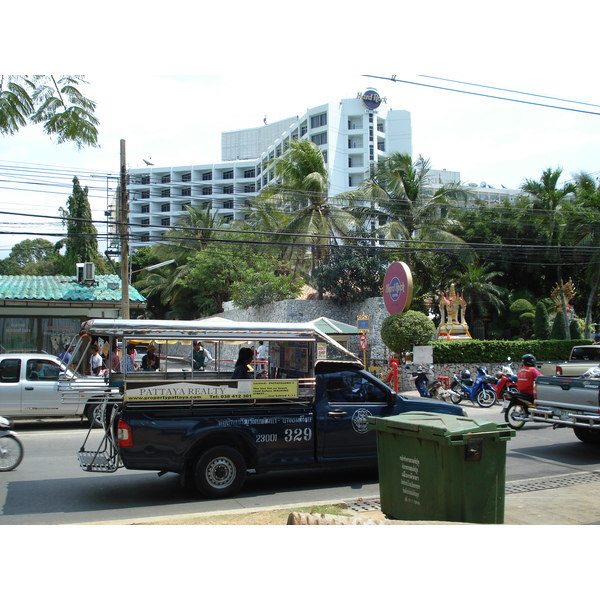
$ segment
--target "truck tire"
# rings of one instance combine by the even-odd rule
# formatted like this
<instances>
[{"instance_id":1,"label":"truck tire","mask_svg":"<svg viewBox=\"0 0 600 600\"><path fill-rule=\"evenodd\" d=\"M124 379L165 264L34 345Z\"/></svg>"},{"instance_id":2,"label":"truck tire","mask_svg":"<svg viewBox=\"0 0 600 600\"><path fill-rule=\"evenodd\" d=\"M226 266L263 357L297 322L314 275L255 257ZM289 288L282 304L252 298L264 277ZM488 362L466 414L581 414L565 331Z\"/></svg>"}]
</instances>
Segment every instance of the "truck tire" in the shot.
<instances>
[{"instance_id":1,"label":"truck tire","mask_svg":"<svg viewBox=\"0 0 600 600\"><path fill-rule=\"evenodd\" d=\"M216 446L207 450L201 455L196 463L194 471L195 488L205 497L216 499L232 496L240 490L246 480L246 461L240 452L229 446Z\"/></svg>"},{"instance_id":2,"label":"truck tire","mask_svg":"<svg viewBox=\"0 0 600 600\"><path fill-rule=\"evenodd\" d=\"M85 409L85 416L89 424L95 428L104 428L104 412L102 409L102 404L89 402Z\"/></svg>"},{"instance_id":3,"label":"truck tire","mask_svg":"<svg viewBox=\"0 0 600 600\"><path fill-rule=\"evenodd\" d=\"M574 432L576 437L581 441L585 443L594 444L600 444L600 430L595 430L587 428L579 427L574 427Z\"/></svg>"}]
</instances>

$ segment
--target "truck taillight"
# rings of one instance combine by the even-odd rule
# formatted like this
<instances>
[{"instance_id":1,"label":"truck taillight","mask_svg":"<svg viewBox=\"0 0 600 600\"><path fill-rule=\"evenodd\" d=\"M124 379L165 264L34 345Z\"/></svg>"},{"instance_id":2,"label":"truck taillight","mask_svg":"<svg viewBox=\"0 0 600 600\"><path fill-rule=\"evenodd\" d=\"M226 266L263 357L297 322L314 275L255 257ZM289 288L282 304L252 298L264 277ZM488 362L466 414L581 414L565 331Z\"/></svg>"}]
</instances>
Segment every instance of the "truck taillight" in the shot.
<instances>
[{"instance_id":1,"label":"truck taillight","mask_svg":"<svg viewBox=\"0 0 600 600\"><path fill-rule=\"evenodd\" d=\"M118 445L122 448L129 448L133 446L133 441L131 427L120 418L118 422L117 433Z\"/></svg>"},{"instance_id":2,"label":"truck taillight","mask_svg":"<svg viewBox=\"0 0 600 600\"><path fill-rule=\"evenodd\" d=\"M562 368L559 366L557 366L556 369L556 376L562 376Z\"/></svg>"}]
</instances>

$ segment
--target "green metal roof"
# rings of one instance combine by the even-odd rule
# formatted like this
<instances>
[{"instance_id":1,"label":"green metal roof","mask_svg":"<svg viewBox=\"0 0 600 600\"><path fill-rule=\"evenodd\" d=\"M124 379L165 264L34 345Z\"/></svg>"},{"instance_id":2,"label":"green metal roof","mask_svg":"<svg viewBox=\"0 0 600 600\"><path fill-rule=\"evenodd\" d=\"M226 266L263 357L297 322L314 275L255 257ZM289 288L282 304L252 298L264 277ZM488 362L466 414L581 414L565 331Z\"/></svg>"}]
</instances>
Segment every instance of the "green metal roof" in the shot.
<instances>
[{"instance_id":1,"label":"green metal roof","mask_svg":"<svg viewBox=\"0 0 600 600\"><path fill-rule=\"evenodd\" d=\"M118 275L95 275L95 284L88 284L78 283L76 276L0 276L0 300L24 300L86 302L109 302L113 303L121 301L121 281ZM147 300L134 288L129 285L129 298L131 302L144 302Z\"/></svg>"},{"instance_id":2,"label":"green metal roof","mask_svg":"<svg viewBox=\"0 0 600 600\"><path fill-rule=\"evenodd\" d=\"M358 335L359 332L357 327L325 317L321 317L311 322L319 329L319 330L328 335Z\"/></svg>"}]
</instances>

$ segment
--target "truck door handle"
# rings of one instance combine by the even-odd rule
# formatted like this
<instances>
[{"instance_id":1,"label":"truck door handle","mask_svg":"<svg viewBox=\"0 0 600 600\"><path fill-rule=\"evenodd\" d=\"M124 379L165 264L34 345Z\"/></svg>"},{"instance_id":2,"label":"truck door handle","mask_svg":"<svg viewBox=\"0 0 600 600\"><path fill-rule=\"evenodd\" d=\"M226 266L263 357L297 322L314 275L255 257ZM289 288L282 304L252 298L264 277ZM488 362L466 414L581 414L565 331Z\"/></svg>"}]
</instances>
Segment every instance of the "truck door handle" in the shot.
<instances>
[{"instance_id":1,"label":"truck door handle","mask_svg":"<svg viewBox=\"0 0 600 600\"><path fill-rule=\"evenodd\" d=\"M28 391L31 391L35 389L34 387L25 387L24 389Z\"/></svg>"},{"instance_id":2,"label":"truck door handle","mask_svg":"<svg viewBox=\"0 0 600 600\"><path fill-rule=\"evenodd\" d=\"M334 411L330 411L328 414L328 416L336 418L340 418L346 416L347 416L347 412L340 410L336 410Z\"/></svg>"},{"instance_id":3,"label":"truck door handle","mask_svg":"<svg viewBox=\"0 0 600 600\"><path fill-rule=\"evenodd\" d=\"M561 387L564 391L568 391L569 390L571 386L569 382L569 384L563 383L562 385L561 383Z\"/></svg>"}]
</instances>

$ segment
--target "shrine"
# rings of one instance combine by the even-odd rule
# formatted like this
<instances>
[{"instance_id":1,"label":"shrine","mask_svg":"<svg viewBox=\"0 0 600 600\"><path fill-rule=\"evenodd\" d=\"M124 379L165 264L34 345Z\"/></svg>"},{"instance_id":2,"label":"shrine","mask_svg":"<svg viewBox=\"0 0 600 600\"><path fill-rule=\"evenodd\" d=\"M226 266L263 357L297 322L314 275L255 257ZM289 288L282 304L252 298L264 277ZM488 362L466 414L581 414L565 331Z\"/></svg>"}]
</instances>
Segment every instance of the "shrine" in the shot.
<instances>
[{"instance_id":1,"label":"shrine","mask_svg":"<svg viewBox=\"0 0 600 600\"><path fill-rule=\"evenodd\" d=\"M467 304L462 295L456 294L455 288L454 284L451 284L449 292L441 295L439 307L440 309L440 322L437 331L436 339L449 341L454 340L472 340L465 317Z\"/></svg>"}]
</instances>

